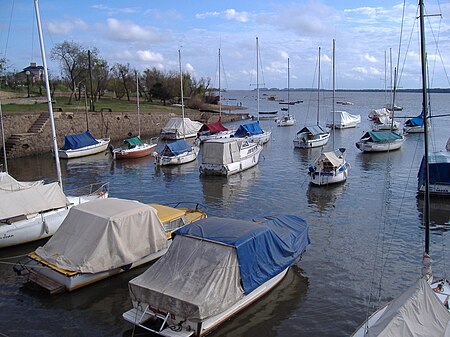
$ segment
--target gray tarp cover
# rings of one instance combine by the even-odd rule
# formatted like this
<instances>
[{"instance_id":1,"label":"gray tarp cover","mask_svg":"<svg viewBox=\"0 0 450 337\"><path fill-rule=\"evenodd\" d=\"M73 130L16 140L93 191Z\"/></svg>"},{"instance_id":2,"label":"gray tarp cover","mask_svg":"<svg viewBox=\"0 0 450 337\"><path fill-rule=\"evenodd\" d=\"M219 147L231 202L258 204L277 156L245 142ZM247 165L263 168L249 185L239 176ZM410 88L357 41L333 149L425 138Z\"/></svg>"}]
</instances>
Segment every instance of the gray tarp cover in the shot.
<instances>
[{"instance_id":1,"label":"gray tarp cover","mask_svg":"<svg viewBox=\"0 0 450 337\"><path fill-rule=\"evenodd\" d=\"M202 148L202 163L207 164L229 164L235 162L239 162L241 159L240 154L239 141L235 139L232 138L228 139L223 139L209 140L204 142Z\"/></svg>"},{"instance_id":2,"label":"gray tarp cover","mask_svg":"<svg viewBox=\"0 0 450 337\"><path fill-rule=\"evenodd\" d=\"M136 201L110 198L91 201L72 207L60 227L49 241L42 247L37 248L36 254L45 260L63 269L86 273L95 273L113 269L129 264L166 247L167 243L165 232L154 208Z\"/></svg>"},{"instance_id":3,"label":"gray tarp cover","mask_svg":"<svg viewBox=\"0 0 450 337\"><path fill-rule=\"evenodd\" d=\"M431 288L423 278L421 278L392 303L390 303L387 309L374 325L369 330L367 336L370 337L378 336L389 337L395 337L399 336L406 337L436 337L445 336L450 318L450 314L433 292Z\"/></svg>"},{"instance_id":4,"label":"gray tarp cover","mask_svg":"<svg viewBox=\"0 0 450 337\"><path fill-rule=\"evenodd\" d=\"M58 183L43 184L43 181L31 182L21 182L17 181L6 173L0 175L0 220L7 219L23 215L27 215L65 207L70 204Z\"/></svg>"},{"instance_id":5,"label":"gray tarp cover","mask_svg":"<svg viewBox=\"0 0 450 337\"><path fill-rule=\"evenodd\" d=\"M154 307L194 321L203 319L218 314L237 302L243 295L243 291L239 284L240 274L235 248L219 244L177 234L168 252L145 272L129 282L130 294L135 306L137 302L150 303Z\"/></svg>"},{"instance_id":6,"label":"gray tarp cover","mask_svg":"<svg viewBox=\"0 0 450 337\"><path fill-rule=\"evenodd\" d=\"M178 131L182 136L183 132L183 118L177 117L175 117L170 119L162 130L162 133L167 133L176 132ZM195 121L193 121L189 118L184 118L184 127L186 134L186 135L194 133L197 133L203 125L202 123Z\"/></svg>"}]
</instances>

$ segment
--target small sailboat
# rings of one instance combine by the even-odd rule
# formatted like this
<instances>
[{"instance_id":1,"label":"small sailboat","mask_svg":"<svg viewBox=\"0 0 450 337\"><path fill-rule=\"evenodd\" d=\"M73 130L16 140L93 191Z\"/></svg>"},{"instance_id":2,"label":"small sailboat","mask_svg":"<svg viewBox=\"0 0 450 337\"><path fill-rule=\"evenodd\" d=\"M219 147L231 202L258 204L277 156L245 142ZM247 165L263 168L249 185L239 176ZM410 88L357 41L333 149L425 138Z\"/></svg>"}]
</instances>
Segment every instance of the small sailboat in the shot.
<instances>
[{"instance_id":1,"label":"small sailboat","mask_svg":"<svg viewBox=\"0 0 450 337\"><path fill-rule=\"evenodd\" d=\"M204 336L272 290L286 275L290 266L300 259L310 241L308 233L308 224L301 218L291 215L265 217L256 221L248 221L217 217L204 219L176 231L173 242L165 256L154 264L143 273L129 282L129 292L133 307L122 315L124 319L134 325L161 336Z\"/></svg>"},{"instance_id":2,"label":"small sailboat","mask_svg":"<svg viewBox=\"0 0 450 337\"><path fill-rule=\"evenodd\" d=\"M424 125L425 161L424 165L425 175L424 213L425 235L425 244L423 258L422 276L410 287L398 297L372 314L355 332L351 337L382 336L448 336L450 332L450 315L448 304L450 293L450 282L446 279L433 281L431 266L431 258L429 254L430 242L430 196L429 191L428 134L427 130L428 114L426 68L424 21L424 8L423 0L419 0L421 44L422 78L422 95L424 114Z\"/></svg>"},{"instance_id":3,"label":"small sailboat","mask_svg":"<svg viewBox=\"0 0 450 337\"><path fill-rule=\"evenodd\" d=\"M281 127L286 126L292 126L294 125L296 120L295 120L294 116L290 115L290 108L291 104L289 104L290 102L290 76L289 57L287 60L288 65L287 66L287 78L288 83L287 92L287 108L281 108L283 109L281 110L286 109L287 113L277 120L277 125Z\"/></svg>"},{"instance_id":4,"label":"small sailboat","mask_svg":"<svg viewBox=\"0 0 450 337\"><path fill-rule=\"evenodd\" d=\"M139 75L136 70L136 82L137 94L136 98L137 104L137 110L138 132L138 136L128 138L124 140L124 144L122 147L112 150L113 159L126 159L139 158L151 155L154 151L157 145L157 137L152 138L149 143L143 142L141 139L140 116L139 93Z\"/></svg>"},{"instance_id":5,"label":"small sailboat","mask_svg":"<svg viewBox=\"0 0 450 337\"><path fill-rule=\"evenodd\" d=\"M330 117L326 124L327 128L342 129L353 128L357 126L361 121L361 116L359 115L354 115L349 113L345 111L337 111L335 110L330 112L331 118Z\"/></svg>"},{"instance_id":6,"label":"small sailboat","mask_svg":"<svg viewBox=\"0 0 450 337\"><path fill-rule=\"evenodd\" d=\"M65 142L63 147L58 150L58 156L65 159L76 158L87 156L103 152L107 150L110 140L110 138L101 138L97 139L92 136L88 129L85 133L73 134L65 135Z\"/></svg>"},{"instance_id":7,"label":"small sailboat","mask_svg":"<svg viewBox=\"0 0 450 337\"><path fill-rule=\"evenodd\" d=\"M363 152L384 152L396 150L400 149L403 143L404 143L405 137L402 135L393 131L371 131L363 133L364 134L359 141L355 143L356 147Z\"/></svg>"},{"instance_id":8,"label":"small sailboat","mask_svg":"<svg viewBox=\"0 0 450 337\"><path fill-rule=\"evenodd\" d=\"M419 116L412 118L409 119L405 121L403 128L404 133L423 133L424 131L424 121L423 114L422 112ZM428 123L428 128L430 127L430 123Z\"/></svg>"},{"instance_id":9,"label":"small sailboat","mask_svg":"<svg viewBox=\"0 0 450 337\"><path fill-rule=\"evenodd\" d=\"M296 148L311 148L323 146L329 141L330 134L324 127L320 126L320 88L320 59L321 49L319 46L318 67L318 96L317 117L317 121L316 125L310 126L306 126L299 131L293 141Z\"/></svg>"},{"instance_id":10,"label":"small sailboat","mask_svg":"<svg viewBox=\"0 0 450 337\"><path fill-rule=\"evenodd\" d=\"M186 129L185 108L184 104L183 83L183 76L181 58L181 52L182 51L178 50L179 61L180 83L181 98L182 118L181 122L183 139L181 139L171 143L166 143L163 149L160 153L155 153L155 164L159 166L172 165L178 165L188 163L196 160L200 149L196 144L190 146L185 140L187 134ZM200 127L196 130L194 136L196 135L202 124L200 122Z\"/></svg>"},{"instance_id":11,"label":"small sailboat","mask_svg":"<svg viewBox=\"0 0 450 337\"><path fill-rule=\"evenodd\" d=\"M337 151L323 152L315 161L313 165L309 167L308 173L311 179L311 183L314 185L320 186L338 183L346 181L349 172L351 168L350 164L346 161L344 156L345 148L340 148L339 150L340 154L337 154ZM333 102L333 110L334 112L335 92L335 41L333 38ZM334 150L335 142L335 131L334 129L332 143ZM332 126L336 125L333 113Z\"/></svg>"}]
</instances>

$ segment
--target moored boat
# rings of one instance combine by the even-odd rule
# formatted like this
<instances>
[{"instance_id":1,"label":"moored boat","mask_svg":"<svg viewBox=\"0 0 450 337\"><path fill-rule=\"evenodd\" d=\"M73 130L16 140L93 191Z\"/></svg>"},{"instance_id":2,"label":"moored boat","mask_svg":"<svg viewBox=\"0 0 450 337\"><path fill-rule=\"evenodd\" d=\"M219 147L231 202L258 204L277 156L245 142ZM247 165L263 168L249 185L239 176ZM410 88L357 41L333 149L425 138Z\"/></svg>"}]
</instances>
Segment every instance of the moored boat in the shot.
<instances>
[{"instance_id":1,"label":"moored boat","mask_svg":"<svg viewBox=\"0 0 450 337\"><path fill-rule=\"evenodd\" d=\"M323 146L327 143L330 137L330 133L325 129L319 125L314 125L312 126L306 126L299 131L293 141L295 147L300 148L311 148Z\"/></svg>"},{"instance_id":2,"label":"moored boat","mask_svg":"<svg viewBox=\"0 0 450 337\"><path fill-rule=\"evenodd\" d=\"M185 140L181 139L173 142L166 143L162 151L159 153L156 152L155 160L155 164L159 166L178 165L188 163L196 160L200 149L197 145L190 146Z\"/></svg>"},{"instance_id":3,"label":"moored boat","mask_svg":"<svg viewBox=\"0 0 450 337\"><path fill-rule=\"evenodd\" d=\"M260 125L258 121L252 123L240 125L236 131L233 137L240 138L245 138L251 142L266 144L270 140L271 134L271 130L263 130Z\"/></svg>"},{"instance_id":4,"label":"moored boat","mask_svg":"<svg viewBox=\"0 0 450 337\"><path fill-rule=\"evenodd\" d=\"M329 119L327 121L326 126L329 128L341 129L352 128L356 127L361 121L361 116L359 115L354 115L344 111L332 111L331 110Z\"/></svg>"},{"instance_id":5,"label":"moored boat","mask_svg":"<svg viewBox=\"0 0 450 337\"><path fill-rule=\"evenodd\" d=\"M204 124L197 134L197 139L200 143L210 139L226 138L230 138L235 132L237 130L228 130L221 122L221 118L220 116L218 121L214 123Z\"/></svg>"},{"instance_id":6,"label":"moored boat","mask_svg":"<svg viewBox=\"0 0 450 337\"><path fill-rule=\"evenodd\" d=\"M221 139L209 140L203 143L202 154L202 162L199 169L201 174L210 175L217 175L228 176L250 168L258 164L260 154L263 148L261 144L250 142L249 140L241 138L230 138L228 139Z\"/></svg>"},{"instance_id":7,"label":"moored boat","mask_svg":"<svg viewBox=\"0 0 450 337\"><path fill-rule=\"evenodd\" d=\"M147 205L131 200L109 198L91 202L73 207L61 226L51 239L43 246L38 248L15 266L15 271L20 275L27 276L28 281L41 286L53 293L71 291L114 275L131 269L154 260L165 254L170 243L170 233L188 223L187 210L182 211L172 208L172 216L167 215L171 208L155 205ZM202 211L192 211L189 217L190 221L198 220L206 216ZM161 219L165 220L164 224Z\"/></svg>"},{"instance_id":8,"label":"moored boat","mask_svg":"<svg viewBox=\"0 0 450 337\"><path fill-rule=\"evenodd\" d=\"M161 134L161 139L172 140L176 140L194 137L197 136L198 131L200 130L203 124L197 121L193 121L189 118L185 117L184 118L180 117L174 117L169 120L165 126L161 131L160 136ZM184 104L182 108L184 109Z\"/></svg>"},{"instance_id":9,"label":"moored boat","mask_svg":"<svg viewBox=\"0 0 450 337\"><path fill-rule=\"evenodd\" d=\"M384 152L396 150L400 149L405 139L404 135L391 131L371 131L365 133L359 141L355 144L357 148L363 152Z\"/></svg>"},{"instance_id":10,"label":"moored boat","mask_svg":"<svg viewBox=\"0 0 450 337\"><path fill-rule=\"evenodd\" d=\"M113 149L112 152L113 159L126 159L139 158L147 156L153 153L157 146L157 138L152 138L149 143L144 142L138 137L131 137L124 140L124 144L122 147Z\"/></svg>"},{"instance_id":11,"label":"moored boat","mask_svg":"<svg viewBox=\"0 0 450 337\"><path fill-rule=\"evenodd\" d=\"M424 126L423 113L418 116L413 118L411 118L405 121L403 128L404 133L424 133ZM428 129L430 127L430 123L428 123L427 125Z\"/></svg>"},{"instance_id":12,"label":"moored boat","mask_svg":"<svg viewBox=\"0 0 450 337\"><path fill-rule=\"evenodd\" d=\"M450 153L446 152L433 152L428 155L429 186L429 193L433 195L445 195L450 196ZM425 192L425 183L426 179L425 174L425 158L422 158L422 160L418 174L418 190L421 194Z\"/></svg>"},{"instance_id":13,"label":"moored boat","mask_svg":"<svg viewBox=\"0 0 450 337\"><path fill-rule=\"evenodd\" d=\"M176 231L173 242L166 255L154 264L145 272L128 283L133 308L123 314L124 319L137 326L162 336L202 336L210 332L231 317L263 296L275 287L283 279L291 265L298 261L309 243L308 226L304 220L296 216L287 215L265 218L255 221L249 221L221 218L211 218L205 219Z\"/></svg>"},{"instance_id":14,"label":"moored boat","mask_svg":"<svg viewBox=\"0 0 450 337\"><path fill-rule=\"evenodd\" d=\"M76 134L65 135L65 142L64 146L60 149L58 151L59 158L62 158L66 159L82 157L91 155L106 151L110 141L110 138L97 139L92 136L88 130L84 133Z\"/></svg>"},{"instance_id":15,"label":"moored boat","mask_svg":"<svg viewBox=\"0 0 450 337\"><path fill-rule=\"evenodd\" d=\"M319 157L309 169L308 173L310 176L312 184L320 186L343 182L347 180L348 172L351 168L350 164L346 161L343 155L344 149L340 149L341 153L342 154L338 155L334 152L323 152Z\"/></svg>"}]
</instances>

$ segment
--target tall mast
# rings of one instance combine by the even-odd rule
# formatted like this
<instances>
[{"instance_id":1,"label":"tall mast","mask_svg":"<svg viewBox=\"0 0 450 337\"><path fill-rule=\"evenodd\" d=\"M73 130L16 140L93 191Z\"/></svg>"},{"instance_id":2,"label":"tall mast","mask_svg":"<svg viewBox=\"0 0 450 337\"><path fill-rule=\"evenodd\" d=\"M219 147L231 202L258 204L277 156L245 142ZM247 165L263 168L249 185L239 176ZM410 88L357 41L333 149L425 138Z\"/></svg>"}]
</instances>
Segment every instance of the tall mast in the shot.
<instances>
[{"instance_id":1,"label":"tall mast","mask_svg":"<svg viewBox=\"0 0 450 337\"><path fill-rule=\"evenodd\" d=\"M58 148L56 136L55 125L52 104L48 73L44 43L42 31L41 24L39 9L38 0L34 0L36 16L39 36L40 46L44 70L44 75L46 88L46 92L48 107L49 114L51 125L52 137L54 154L57 174L57 178L61 187L63 187L62 182L61 170L58 152Z\"/></svg>"},{"instance_id":2,"label":"tall mast","mask_svg":"<svg viewBox=\"0 0 450 337\"><path fill-rule=\"evenodd\" d=\"M257 95L257 119L259 122L260 107L260 103L259 84L259 50L258 37L256 37L256 77Z\"/></svg>"},{"instance_id":3,"label":"tall mast","mask_svg":"<svg viewBox=\"0 0 450 337\"><path fill-rule=\"evenodd\" d=\"M320 106L320 66L321 60L320 62L321 47L319 47L318 67L318 96L317 113L317 125L319 125Z\"/></svg>"},{"instance_id":4,"label":"tall mast","mask_svg":"<svg viewBox=\"0 0 450 337\"><path fill-rule=\"evenodd\" d=\"M333 80L332 78L333 84L332 103L332 112L333 116L332 118L333 126L332 128L334 129L333 134L333 149L334 151L335 137L335 93L335 39L333 39L333 58L332 62L333 74Z\"/></svg>"},{"instance_id":5,"label":"tall mast","mask_svg":"<svg viewBox=\"0 0 450 337\"><path fill-rule=\"evenodd\" d=\"M221 52L219 47L218 53L218 57L219 65L218 73L219 91L219 116L221 117L222 112L221 95Z\"/></svg>"},{"instance_id":6,"label":"tall mast","mask_svg":"<svg viewBox=\"0 0 450 337\"><path fill-rule=\"evenodd\" d=\"M8 172L7 159L6 154L5 139L4 128L3 119L2 108L1 99L0 102L0 123L2 138L3 157L4 161L4 171L7 172Z\"/></svg>"},{"instance_id":7,"label":"tall mast","mask_svg":"<svg viewBox=\"0 0 450 337\"><path fill-rule=\"evenodd\" d=\"M137 71L135 73L136 78L137 94L136 92L137 104L137 110L138 128L138 134L139 138L141 137L141 133L140 116L140 109L139 92L139 75Z\"/></svg>"},{"instance_id":8,"label":"tall mast","mask_svg":"<svg viewBox=\"0 0 450 337\"><path fill-rule=\"evenodd\" d=\"M426 61L425 29L424 20L424 7L423 0L419 0L420 22L420 33L421 39L420 44L421 48L422 88L422 103L424 126L424 147L425 157L424 155L425 163L425 184L424 207L425 236L425 254L429 254L430 238L430 210L429 206L430 202L429 185L429 169L428 146L428 111L427 88L427 83L426 74L427 76Z\"/></svg>"},{"instance_id":9,"label":"tall mast","mask_svg":"<svg viewBox=\"0 0 450 337\"><path fill-rule=\"evenodd\" d=\"M289 58L287 59L288 65L287 73L288 77L287 81L288 89L287 95L288 107L288 117L290 114L290 73Z\"/></svg>"},{"instance_id":10,"label":"tall mast","mask_svg":"<svg viewBox=\"0 0 450 337\"><path fill-rule=\"evenodd\" d=\"M184 103L183 84L183 76L181 58L181 50L178 50L179 58L179 64L180 80L181 98L182 112L183 124L182 122L183 130L183 139L185 139L185 120L184 122L185 114Z\"/></svg>"}]
</instances>

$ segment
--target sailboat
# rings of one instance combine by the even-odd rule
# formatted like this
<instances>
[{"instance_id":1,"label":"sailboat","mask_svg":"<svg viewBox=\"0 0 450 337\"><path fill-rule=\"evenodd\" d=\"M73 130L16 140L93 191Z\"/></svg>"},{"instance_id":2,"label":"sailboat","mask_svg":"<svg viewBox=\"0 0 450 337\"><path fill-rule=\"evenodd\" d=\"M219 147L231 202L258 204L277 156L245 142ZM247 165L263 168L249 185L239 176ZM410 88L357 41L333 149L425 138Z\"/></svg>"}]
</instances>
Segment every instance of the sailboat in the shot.
<instances>
[{"instance_id":1,"label":"sailboat","mask_svg":"<svg viewBox=\"0 0 450 337\"><path fill-rule=\"evenodd\" d=\"M143 142L141 139L140 114L139 93L139 75L136 70L136 90L137 110L138 132L138 136L130 137L126 138L123 142L125 144L121 147L116 149L112 149L111 154L112 152L113 159L128 159L139 158L147 156L152 154L155 149L157 145L157 137L151 139L150 143Z\"/></svg>"},{"instance_id":2,"label":"sailboat","mask_svg":"<svg viewBox=\"0 0 450 337\"><path fill-rule=\"evenodd\" d=\"M44 71L44 76L51 127L55 162L58 182L45 184L42 180L30 182L18 181L7 173L6 153L4 153L5 171L0 173L0 248L12 246L46 238L54 234L61 224L72 206L94 200L108 197L108 184L90 185L88 193L78 196L66 196L63 191L61 170L57 147L55 125L54 121L51 94L48 78L48 73L39 11L38 0L34 0Z\"/></svg>"},{"instance_id":3,"label":"sailboat","mask_svg":"<svg viewBox=\"0 0 450 337\"><path fill-rule=\"evenodd\" d=\"M257 115L256 117L257 121L249 124L244 124L239 127L233 137L245 138L251 142L266 144L270 139L272 131L263 130L260 126L260 100L259 77L259 58L260 60L259 51L259 40L256 36L256 78L257 100Z\"/></svg>"},{"instance_id":4,"label":"sailboat","mask_svg":"<svg viewBox=\"0 0 450 337\"><path fill-rule=\"evenodd\" d=\"M350 164L345 160L344 156L345 148L339 148L340 154L337 154L337 151L323 152L315 161L313 165L309 167L308 173L311 179L311 184L320 186L343 182L347 180L348 172L351 168ZM333 38L333 101L332 105L334 113L335 103L335 41ZM335 131L334 130L332 141L334 150L335 142ZM332 125L335 125L334 114L333 115Z\"/></svg>"},{"instance_id":5,"label":"sailboat","mask_svg":"<svg viewBox=\"0 0 450 337\"><path fill-rule=\"evenodd\" d=\"M321 49L319 46L318 67L318 96L317 117L317 121L316 125L306 126L297 132L296 136L293 141L295 147L300 148L311 148L323 146L329 141L330 134L325 128L319 125L320 105L320 63Z\"/></svg>"},{"instance_id":6,"label":"sailboat","mask_svg":"<svg viewBox=\"0 0 450 337\"><path fill-rule=\"evenodd\" d=\"M288 81L287 79L288 84L287 91L287 114L283 115L277 122L277 125L281 127L286 126L290 126L294 125L296 120L295 120L294 116L290 115L290 74L289 59L288 57L287 64L288 62L287 69L287 73Z\"/></svg>"},{"instance_id":7,"label":"sailboat","mask_svg":"<svg viewBox=\"0 0 450 337\"><path fill-rule=\"evenodd\" d=\"M409 119L405 121L403 128L404 133L423 133L424 131L424 121L423 114L422 112L419 116L412 118ZM426 127L430 128L430 123L428 123Z\"/></svg>"},{"instance_id":8,"label":"sailboat","mask_svg":"<svg viewBox=\"0 0 450 337\"><path fill-rule=\"evenodd\" d=\"M174 165L178 165L188 163L196 160L199 152L199 147L196 145L190 146L185 140L186 136L185 117L184 95L183 92L183 76L181 58L181 50L178 50L179 61L180 83L181 97L182 119L182 129L183 139L170 143L166 143L161 153L156 153L155 164L159 166Z\"/></svg>"},{"instance_id":9,"label":"sailboat","mask_svg":"<svg viewBox=\"0 0 450 337\"><path fill-rule=\"evenodd\" d=\"M426 54L425 49L424 14L423 0L419 0L421 45L422 81L422 106L424 114L425 172L426 179L424 199L425 247L423 258L422 276L400 296L379 309L364 322L352 336L354 337L375 336L381 335L386 336L448 336L450 332L450 314L448 306L448 301L450 294L450 285L447 279L438 280L433 282L433 276L431 271L430 244L430 204L428 158L428 135L427 128L428 118Z\"/></svg>"}]
</instances>

